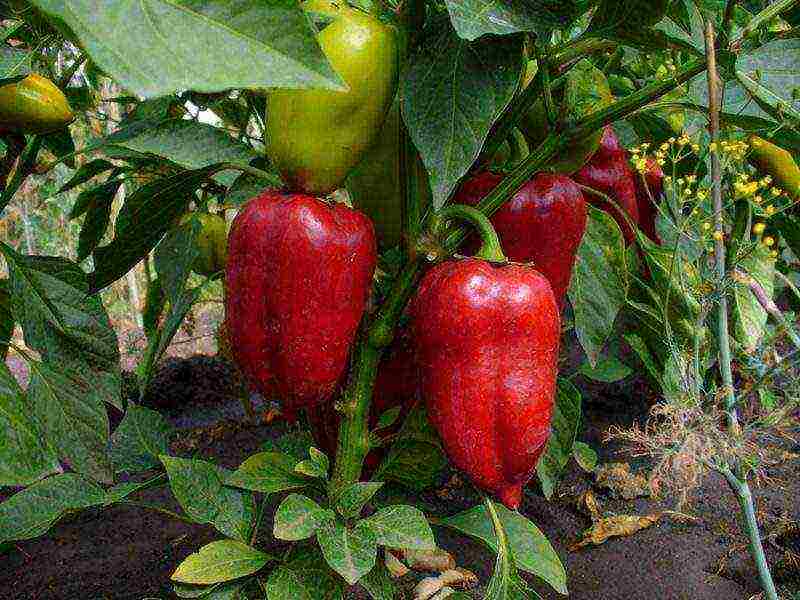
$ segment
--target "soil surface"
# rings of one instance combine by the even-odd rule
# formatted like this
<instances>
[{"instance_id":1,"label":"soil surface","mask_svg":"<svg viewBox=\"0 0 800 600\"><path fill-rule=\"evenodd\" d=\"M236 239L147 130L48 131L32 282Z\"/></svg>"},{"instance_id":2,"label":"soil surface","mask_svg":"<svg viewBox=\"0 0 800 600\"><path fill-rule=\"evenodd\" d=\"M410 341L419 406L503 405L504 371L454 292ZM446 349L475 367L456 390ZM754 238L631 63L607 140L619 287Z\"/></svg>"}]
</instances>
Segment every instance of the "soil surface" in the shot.
<instances>
[{"instance_id":1,"label":"soil surface","mask_svg":"<svg viewBox=\"0 0 800 600\"><path fill-rule=\"evenodd\" d=\"M663 516L657 524L638 533L574 551L567 549L592 522L577 506L576 496L593 486L593 478L572 462L552 502L545 499L536 483L529 485L521 510L548 536L565 565L572 600L746 600L759 594L756 572L737 522L738 506L727 486L717 477L709 477L693 496L693 503L683 510L694 519ZM168 576L183 559L203 545L220 537L211 527L188 524L142 506L115 505L102 512L85 512L57 525L46 537L13 545L0 559L0 597L12 599L140 600L146 598L174 598ZM231 367L213 357L171 358L162 368L147 403L160 409L179 430L174 450L182 455L194 452L231 469L260 449L263 443L287 432L285 422L253 425L245 421ZM789 446L770 472L771 482L754 490L760 522L765 533L768 558L787 599L800 592L800 572L788 553L794 546L800 554L800 530L782 536L787 524L800 522L800 464L795 456L800 448ZM585 394L582 439L599 452L601 462L628 461L635 471L646 472L648 465L620 451L619 444L604 442L605 433L611 425L627 426L647 416L646 394L635 386L596 386L580 381ZM448 530L435 528L437 543L454 555L458 566L474 571L485 585L493 566L493 556L482 546ZM453 485L452 472L445 477L449 485L422 498L436 512L454 513L474 505L477 499L464 487ZM603 512L644 516L675 506L646 498L623 500L595 488ZM147 490L134 497L138 505L153 505L180 512L167 487ZM262 524L261 540L270 540L272 506ZM531 582L546 600L562 597L538 583ZM424 574L413 574L404 580L407 589ZM263 417L272 407L257 403L257 413ZM353 590L352 598L367 598L362 591ZM471 592L480 599L481 586Z\"/></svg>"}]
</instances>

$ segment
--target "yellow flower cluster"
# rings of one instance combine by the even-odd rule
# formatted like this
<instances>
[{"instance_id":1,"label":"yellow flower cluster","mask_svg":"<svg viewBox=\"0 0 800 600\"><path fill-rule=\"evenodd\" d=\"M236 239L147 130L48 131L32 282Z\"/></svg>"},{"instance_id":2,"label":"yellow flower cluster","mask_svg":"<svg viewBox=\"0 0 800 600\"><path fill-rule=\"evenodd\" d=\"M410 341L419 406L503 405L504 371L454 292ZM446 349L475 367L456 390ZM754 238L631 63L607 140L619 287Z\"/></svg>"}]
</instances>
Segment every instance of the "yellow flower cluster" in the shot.
<instances>
[{"instance_id":1,"label":"yellow flower cluster","mask_svg":"<svg viewBox=\"0 0 800 600\"><path fill-rule=\"evenodd\" d=\"M712 142L709 146L710 152L720 152L727 157L735 161L743 161L750 146L745 141L729 140L723 140L718 143Z\"/></svg>"}]
</instances>

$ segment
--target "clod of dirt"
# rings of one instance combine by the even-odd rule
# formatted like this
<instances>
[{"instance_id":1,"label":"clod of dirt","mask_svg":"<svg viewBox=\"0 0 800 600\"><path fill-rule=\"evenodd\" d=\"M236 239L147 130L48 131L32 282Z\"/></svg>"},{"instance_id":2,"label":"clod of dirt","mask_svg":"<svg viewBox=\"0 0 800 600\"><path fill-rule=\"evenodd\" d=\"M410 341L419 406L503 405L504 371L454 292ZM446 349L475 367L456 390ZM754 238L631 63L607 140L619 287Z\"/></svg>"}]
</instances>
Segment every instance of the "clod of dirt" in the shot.
<instances>
[{"instance_id":1,"label":"clod of dirt","mask_svg":"<svg viewBox=\"0 0 800 600\"><path fill-rule=\"evenodd\" d=\"M634 499L640 497L649 497L652 493L647 478L642 475L631 472L629 463L609 463L599 466L595 471L595 481L597 486L611 490L611 492L620 496L625 499Z\"/></svg>"}]
</instances>

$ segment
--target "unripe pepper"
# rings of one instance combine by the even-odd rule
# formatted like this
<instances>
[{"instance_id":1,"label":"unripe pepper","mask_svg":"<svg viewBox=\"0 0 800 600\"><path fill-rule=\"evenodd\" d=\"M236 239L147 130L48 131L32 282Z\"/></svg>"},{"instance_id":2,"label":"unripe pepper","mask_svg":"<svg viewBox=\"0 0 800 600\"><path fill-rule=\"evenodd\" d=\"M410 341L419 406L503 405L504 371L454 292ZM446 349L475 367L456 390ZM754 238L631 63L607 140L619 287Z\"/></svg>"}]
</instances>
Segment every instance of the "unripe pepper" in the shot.
<instances>
[{"instance_id":1,"label":"unripe pepper","mask_svg":"<svg viewBox=\"0 0 800 600\"><path fill-rule=\"evenodd\" d=\"M587 211L585 200L579 187L566 176L550 173L539 173L493 214L491 221L500 239L505 254L511 262L532 263L550 282L560 309L563 307L578 249L586 229ZM502 180L503 176L485 171L465 181L460 187L454 198L454 202L474 206Z\"/></svg>"},{"instance_id":2,"label":"unripe pepper","mask_svg":"<svg viewBox=\"0 0 800 600\"><path fill-rule=\"evenodd\" d=\"M530 266L500 262L502 255L485 243L477 258L448 260L432 268L424 277L410 307L412 334L416 344L422 394L431 421L441 437L445 450L454 465L466 473L477 487L496 495L508 508L517 509L521 500L522 487L531 477L548 438L555 396L560 328L559 310L547 278Z\"/></svg>"},{"instance_id":3,"label":"unripe pepper","mask_svg":"<svg viewBox=\"0 0 800 600\"><path fill-rule=\"evenodd\" d=\"M656 227L656 220L658 212L657 204L660 200L663 193L663 183L664 173L654 157L646 157L646 165L644 173L637 173L635 178L636 188L637 208L639 215L639 226L643 233L654 242L659 243Z\"/></svg>"},{"instance_id":4,"label":"unripe pepper","mask_svg":"<svg viewBox=\"0 0 800 600\"><path fill-rule=\"evenodd\" d=\"M376 244L373 226L366 216L341 204L331 204L307 195L266 191L246 204L234 221L229 235L225 287L226 324L234 357L245 375L266 398L277 394L290 416L297 409L324 402L331 397L347 366L348 355L366 304L376 263Z\"/></svg>"},{"instance_id":5,"label":"unripe pepper","mask_svg":"<svg viewBox=\"0 0 800 600\"><path fill-rule=\"evenodd\" d=\"M348 174L376 139L395 95L398 71L398 47L394 29L362 11L350 8L344 1L312 0L303 4L305 10L324 14L334 19L319 33L318 42L332 66L348 86L347 92L316 89L275 89L268 92L265 141L268 154L291 189L316 194L326 194L341 186Z\"/></svg>"},{"instance_id":6,"label":"unripe pepper","mask_svg":"<svg viewBox=\"0 0 800 600\"><path fill-rule=\"evenodd\" d=\"M628 245L636 239L632 225L638 224L640 220L636 190L636 174L630 164L627 151L620 143L612 128L608 125L604 131L599 149L587 164L572 177L576 182L596 190L606 195L612 200L626 213L628 218L616 207L610 204L603 198L590 194L586 195L589 202L612 215L617 222Z\"/></svg>"},{"instance_id":7,"label":"unripe pepper","mask_svg":"<svg viewBox=\"0 0 800 600\"><path fill-rule=\"evenodd\" d=\"M227 223L221 216L207 213L186 214L181 220L181 223L187 223L193 216L200 221L200 230L198 234L197 242L199 253L192 266L192 270L203 276L209 277L221 272L225 269L227 250Z\"/></svg>"},{"instance_id":8,"label":"unripe pepper","mask_svg":"<svg viewBox=\"0 0 800 600\"><path fill-rule=\"evenodd\" d=\"M772 176L773 184L787 193L792 200L800 199L800 168L789 151L775 144L752 134L748 140L751 150L748 156L748 160L761 174Z\"/></svg>"},{"instance_id":9,"label":"unripe pepper","mask_svg":"<svg viewBox=\"0 0 800 600\"><path fill-rule=\"evenodd\" d=\"M74 115L63 92L48 79L37 74L31 74L20 81L0 86L0 132L10 132L28 134L44 134L64 128L74 120Z\"/></svg>"}]
</instances>

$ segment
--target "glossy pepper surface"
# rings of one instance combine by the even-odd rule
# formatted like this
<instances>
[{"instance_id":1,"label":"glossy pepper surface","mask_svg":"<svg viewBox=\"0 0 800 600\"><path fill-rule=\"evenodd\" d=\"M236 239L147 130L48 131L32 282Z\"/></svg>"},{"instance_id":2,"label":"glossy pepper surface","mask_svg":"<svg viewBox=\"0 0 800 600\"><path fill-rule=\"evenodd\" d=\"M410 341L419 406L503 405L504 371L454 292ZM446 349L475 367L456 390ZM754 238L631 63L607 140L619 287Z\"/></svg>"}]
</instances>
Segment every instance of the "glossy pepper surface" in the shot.
<instances>
[{"instance_id":1,"label":"glossy pepper surface","mask_svg":"<svg viewBox=\"0 0 800 600\"><path fill-rule=\"evenodd\" d=\"M748 160L761 174L770 176L773 180L773 185L784 191L794 200L800 199L800 168L789 151L765 139L752 135L748 140L751 150L748 156Z\"/></svg>"},{"instance_id":2,"label":"glossy pepper surface","mask_svg":"<svg viewBox=\"0 0 800 600\"><path fill-rule=\"evenodd\" d=\"M569 177L551 173L540 173L527 183L508 201L492 215L491 221L501 241L503 249L509 260L522 263L530 263L547 278L551 285L560 309L563 307L578 249L586 229L587 211L585 200L579 187ZM468 179L459 189L455 197L455 202L474 206L502 180L502 176L489 172L485 172Z\"/></svg>"},{"instance_id":3,"label":"glossy pepper surface","mask_svg":"<svg viewBox=\"0 0 800 600\"><path fill-rule=\"evenodd\" d=\"M446 451L454 465L464 471L479 488L497 495L509 508L516 509L521 501L522 487L532 476L549 434L555 395L560 328L559 311L551 288L545 277L533 268L525 265L493 263L480 259L450 260L435 266L424 277L410 307L412 334L416 344L422 394L431 422L439 433Z\"/></svg>"},{"instance_id":4,"label":"glossy pepper surface","mask_svg":"<svg viewBox=\"0 0 800 600\"><path fill-rule=\"evenodd\" d=\"M226 325L234 358L243 372L266 397L279 396L290 415L296 409L318 404L330 398L347 366L348 354L364 311L376 263L376 245L373 226L366 216L341 204L329 204L311 196L267 191L247 203L234 221L229 236L225 288Z\"/></svg>"},{"instance_id":5,"label":"glossy pepper surface","mask_svg":"<svg viewBox=\"0 0 800 600\"><path fill-rule=\"evenodd\" d=\"M11 132L27 134L40 134L52 132L63 128L73 121L74 115L65 94L48 79L37 74L31 74L20 81L0 86L0 132Z\"/></svg>"},{"instance_id":6,"label":"glossy pepper surface","mask_svg":"<svg viewBox=\"0 0 800 600\"><path fill-rule=\"evenodd\" d=\"M572 177L576 182L596 190L606 195L618 205L627 214L627 218L614 206L601 197L587 193L587 201L612 215L619 225L627 244L632 243L636 237L632 227L640 222L640 218L636 190L636 174L630 164L627 151L620 143L612 128L608 125L604 131L599 150L594 155L588 163Z\"/></svg>"},{"instance_id":7,"label":"glossy pepper surface","mask_svg":"<svg viewBox=\"0 0 800 600\"><path fill-rule=\"evenodd\" d=\"M267 153L291 189L316 194L328 193L341 186L351 169L358 164L379 133L395 94L398 74L397 41L394 29L362 11L351 8L344 2L314 0L302 4L305 10L325 14L333 19L318 35L319 44L334 69L349 87L346 91L311 89L276 89L269 92L267 98L266 143Z\"/></svg>"}]
</instances>

